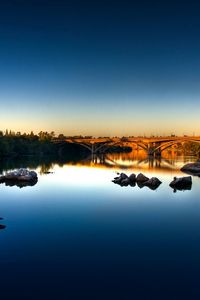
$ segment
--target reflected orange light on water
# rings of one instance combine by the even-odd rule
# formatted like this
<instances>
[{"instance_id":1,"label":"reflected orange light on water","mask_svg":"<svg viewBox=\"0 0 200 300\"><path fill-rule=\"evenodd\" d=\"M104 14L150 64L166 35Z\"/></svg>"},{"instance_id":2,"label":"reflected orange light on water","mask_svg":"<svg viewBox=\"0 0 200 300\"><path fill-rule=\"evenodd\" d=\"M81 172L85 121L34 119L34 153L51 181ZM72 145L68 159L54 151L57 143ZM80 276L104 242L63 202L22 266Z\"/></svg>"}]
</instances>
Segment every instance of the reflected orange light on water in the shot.
<instances>
[{"instance_id":1,"label":"reflected orange light on water","mask_svg":"<svg viewBox=\"0 0 200 300\"><path fill-rule=\"evenodd\" d=\"M196 157L172 156L167 158L163 157L157 159L145 156L142 152L137 155L137 153L131 153L113 154L104 155L103 157L91 157L82 161L76 162L67 162L61 165L55 163L50 165L49 171L52 171L56 173L56 180L60 182L65 182L67 176L68 182L75 185L77 181L82 185L86 186L96 182L104 182L108 180L112 180L116 175L117 172L123 172L128 175L132 173L138 174L140 172L145 174L149 177L168 174L169 175L174 176L182 174L180 170L183 165L188 162L192 162L196 160ZM44 166L40 166L37 170L41 175L48 171ZM49 175L49 180L51 180L51 175Z\"/></svg>"}]
</instances>

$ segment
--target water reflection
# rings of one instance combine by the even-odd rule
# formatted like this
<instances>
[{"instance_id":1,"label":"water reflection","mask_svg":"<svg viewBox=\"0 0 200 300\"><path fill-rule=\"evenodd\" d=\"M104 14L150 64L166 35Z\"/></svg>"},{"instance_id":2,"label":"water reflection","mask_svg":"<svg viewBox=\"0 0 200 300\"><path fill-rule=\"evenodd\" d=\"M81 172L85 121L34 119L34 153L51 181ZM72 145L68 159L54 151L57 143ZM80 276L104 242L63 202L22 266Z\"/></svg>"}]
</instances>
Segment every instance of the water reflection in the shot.
<instances>
[{"instance_id":1,"label":"water reflection","mask_svg":"<svg viewBox=\"0 0 200 300\"><path fill-rule=\"evenodd\" d=\"M194 156L186 156L180 155L182 156L163 157L158 157L156 158L152 157L148 157L144 154L139 154L134 152L128 153L105 154L95 155L91 155L86 158L81 160L77 162L78 164L94 166L102 166L110 168L119 168L124 170L133 168L142 169L155 169L170 170L174 169L174 170L178 169L188 162L194 162L198 159Z\"/></svg>"},{"instance_id":2,"label":"water reflection","mask_svg":"<svg viewBox=\"0 0 200 300\"><path fill-rule=\"evenodd\" d=\"M179 187L175 188L171 187L172 188L174 193L176 193L178 191L184 191L191 190L192 189L192 185L190 185L186 186L181 188L182 187L177 188Z\"/></svg>"},{"instance_id":3,"label":"water reflection","mask_svg":"<svg viewBox=\"0 0 200 300\"><path fill-rule=\"evenodd\" d=\"M37 184L38 180L32 181L28 181L30 182L26 181L10 180L9 181L5 181L5 186L11 187L16 186L20 188L28 187L31 186L35 186Z\"/></svg>"},{"instance_id":4,"label":"water reflection","mask_svg":"<svg viewBox=\"0 0 200 300\"><path fill-rule=\"evenodd\" d=\"M65 165L88 166L93 167L99 167L119 169L124 170L128 169L153 170L157 170L161 169L163 173L164 171L168 172L174 170L178 170L185 164L189 162L194 162L198 159L195 156L171 155L156 158L152 157L147 157L145 153L141 151L134 151L130 153L126 153L102 154L89 156L84 158L81 156L71 154L70 157L66 156L63 157L41 156L40 157L32 156L9 159L0 160L0 175L5 171L10 171L14 169L25 168L34 169L38 169L39 174L49 174L53 172L55 165L62 167Z\"/></svg>"},{"instance_id":5,"label":"water reflection","mask_svg":"<svg viewBox=\"0 0 200 300\"><path fill-rule=\"evenodd\" d=\"M66 159L64 158L60 158L49 156L20 156L22 157L13 158L5 159L7 158L1 159L0 160L0 174L1 174L5 171L11 171L11 170L23 168L36 169L40 166L41 174L47 172L53 168L55 164L62 166L66 163Z\"/></svg>"}]
</instances>

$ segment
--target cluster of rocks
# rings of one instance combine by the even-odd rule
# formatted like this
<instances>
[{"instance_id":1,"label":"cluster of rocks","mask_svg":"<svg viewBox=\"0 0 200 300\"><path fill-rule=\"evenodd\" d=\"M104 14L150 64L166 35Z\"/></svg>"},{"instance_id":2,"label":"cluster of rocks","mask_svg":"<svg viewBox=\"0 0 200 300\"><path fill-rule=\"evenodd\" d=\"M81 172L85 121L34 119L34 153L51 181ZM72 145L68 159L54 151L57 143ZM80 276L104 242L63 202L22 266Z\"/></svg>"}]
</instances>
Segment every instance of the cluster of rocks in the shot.
<instances>
[{"instance_id":1,"label":"cluster of rocks","mask_svg":"<svg viewBox=\"0 0 200 300\"><path fill-rule=\"evenodd\" d=\"M160 185L162 182L156 177L149 178L145 176L145 175L141 173L136 176L134 173L129 176L124 173L118 174L119 176L116 177L111 181L121 186L136 186L136 182L139 188L146 186L152 190L156 190ZM192 177L190 176L186 176L188 177L184 177L178 178L174 177L173 181L168 185L175 190L174 191L175 193L177 189L178 190L190 190L192 186Z\"/></svg>"},{"instance_id":2,"label":"cluster of rocks","mask_svg":"<svg viewBox=\"0 0 200 300\"><path fill-rule=\"evenodd\" d=\"M150 178L150 179L143 174L141 173L136 176L134 173L129 176L124 173L122 173L118 175L120 176L115 177L113 181L115 184L119 184L121 186L126 186L131 185L129 186L134 186L137 184L141 188L145 186L146 186L153 190L157 189L162 182L157 178L155 177Z\"/></svg>"},{"instance_id":3,"label":"cluster of rocks","mask_svg":"<svg viewBox=\"0 0 200 300\"><path fill-rule=\"evenodd\" d=\"M26 169L22 168L21 169L10 172L7 173L1 176L0 177L0 183L4 183L9 186L13 186L16 185L20 187L28 186L32 185L31 186L36 184L38 180L37 173L34 171L30 171Z\"/></svg>"}]
</instances>

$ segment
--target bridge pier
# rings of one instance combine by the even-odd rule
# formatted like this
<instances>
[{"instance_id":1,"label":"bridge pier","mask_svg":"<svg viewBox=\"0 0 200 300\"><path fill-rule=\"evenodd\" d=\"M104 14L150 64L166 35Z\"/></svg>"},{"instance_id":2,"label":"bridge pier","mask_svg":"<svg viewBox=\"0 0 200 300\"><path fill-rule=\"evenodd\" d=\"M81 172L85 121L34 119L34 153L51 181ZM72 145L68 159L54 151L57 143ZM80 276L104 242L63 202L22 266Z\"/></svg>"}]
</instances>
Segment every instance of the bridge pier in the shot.
<instances>
[{"instance_id":1,"label":"bridge pier","mask_svg":"<svg viewBox=\"0 0 200 300\"><path fill-rule=\"evenodd\" d=\"M94 155L99 154L104 152L103 149L105 145L106 144L102 143L104 144L94 143L92 144L91 145L91 154Z\"/></svg>"},{"instance_id":2,"label":"bridge pier","mask_svg":"<svg viewBox=\"0 0 200 300\"><path fill-rule=\"evenodd\" d=\"M148 151L147 149L148 156L157 157L161 157L161 148L159 146L162 144L158 143L149 143L148 146Z\"/></svg>"},{"instance_id":3,"label":"bridge pier","mask_svg":"<svg viewBox=\"0 0 200 300\"><path fill-rule=\"evenodd\" d=\"M79 143L79 144L86 148L90 151L92 156L97 154L101 154L105 153L106 145L107 145L111 142L108 141L107 142L99 143L100 142L94 143L83 143L85 142Z\"/></svg>"},{"instance_id":4,"label":"bridge pier","mask_svg":"<svg viewBox=\"0 0 200 300\"><path fill-rule=\"evenodd\" d=\"M160 143L156 143L155 146L155 157L161 157L161 149L160 145L162 145Z\"/></svg>"}]
</instances>

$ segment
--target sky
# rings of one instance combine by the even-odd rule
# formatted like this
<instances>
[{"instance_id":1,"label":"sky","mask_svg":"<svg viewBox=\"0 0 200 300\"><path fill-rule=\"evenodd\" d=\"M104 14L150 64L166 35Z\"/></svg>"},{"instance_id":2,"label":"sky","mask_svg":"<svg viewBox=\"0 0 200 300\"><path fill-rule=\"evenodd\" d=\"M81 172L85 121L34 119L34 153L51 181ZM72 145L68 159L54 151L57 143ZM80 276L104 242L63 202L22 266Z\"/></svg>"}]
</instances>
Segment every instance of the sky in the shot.
<instances>
[{"instance_id":1,"label":"sky","mask_svg":"<svg viewBox=\"0 0 200 300\"><path fill-rule=\"evenodd\" d=\"M54 131L68 135L120 136L137 135L146 135L191 134L200 135L200 1L170 1L148 1L142 0L138 1L98 0L93 1L81 0L8 0L0 2L0 130L8 129L24 132Z\"/></svg>"}]
</instances>

